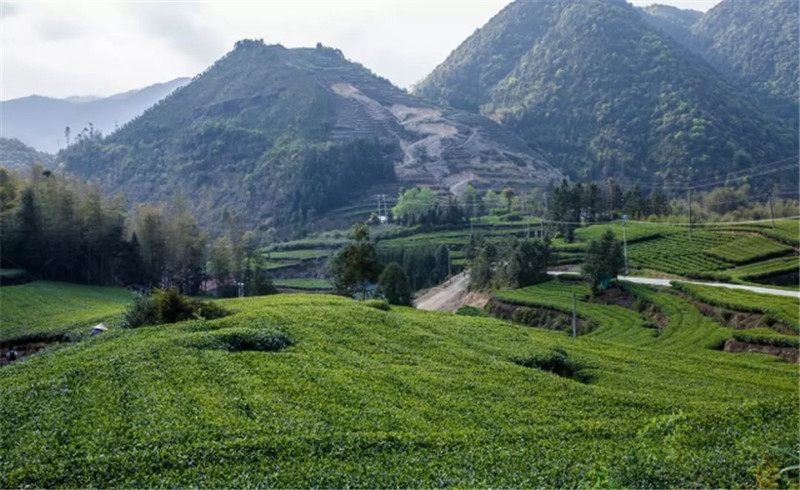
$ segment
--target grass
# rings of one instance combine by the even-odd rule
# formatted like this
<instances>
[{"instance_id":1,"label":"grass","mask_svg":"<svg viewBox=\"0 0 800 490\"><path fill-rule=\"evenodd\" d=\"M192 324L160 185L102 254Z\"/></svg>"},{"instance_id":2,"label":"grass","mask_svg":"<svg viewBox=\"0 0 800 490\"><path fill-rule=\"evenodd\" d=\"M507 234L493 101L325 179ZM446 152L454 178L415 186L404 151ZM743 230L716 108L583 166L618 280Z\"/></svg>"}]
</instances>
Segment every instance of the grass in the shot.
<instances>
[{"instance_id":1,"label":"grass","mask_svg":"<svg viewBox=\"0 0 800 490\"><path fill-rule=\"evenodd\" d=\"M288 279L277 279L273 280L273 284L277 287L282 287L295 289L316 290L331 290L334 286L328 281L320 279L296 278L290 278Z\"/></svg>"},{"instance_id":2,"label":"grass","mask_svg":"<svg viewBox=\"0 0 800 490\"><path fill-rule=\"evenodd\" d=\"M132 300L132 293L124 289L77 285L66 283L37 281L27 284L0 288L0 341L22 336L54 334L77 334L86 333L99 322L114 323Z\"/></svg>"},{"instance_id":3,"label":"grass","mask_svg":"<svg viewBox=\"0 0 800 490\"><path fill-rule=\"evenodd\" d=\"M235 314L226 318L108 333L4 367L0 379L0 487L160 487L183 486L222 487L754 487L756 467L767 462L783 468L797 459L773 448L795 448L798 417L797 367L762 355L639 347L588 336L572 339L560 333L518 326L490 318L477 318L394 307L387 313L341 297L300 294L223 301ZM257 331L285 333L287 348L274 352L197 348L234 335L258 338ZM541 359L556 349L588 375L589 385L535 367L515 364L514 359Z\"/></svg>"}]
</instances>

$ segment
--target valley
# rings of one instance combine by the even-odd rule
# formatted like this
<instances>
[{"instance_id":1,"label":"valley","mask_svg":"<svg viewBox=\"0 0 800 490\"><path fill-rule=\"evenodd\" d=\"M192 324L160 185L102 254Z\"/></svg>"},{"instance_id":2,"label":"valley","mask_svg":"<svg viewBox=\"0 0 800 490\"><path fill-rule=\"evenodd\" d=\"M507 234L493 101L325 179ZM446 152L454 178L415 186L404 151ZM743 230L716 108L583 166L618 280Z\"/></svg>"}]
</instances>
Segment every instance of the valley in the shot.
<instances>
[{"instance_id":1,"label":"valley","mask_svg":"<svg viewBox=\"0 0 800 490\"><path fill-rule=\"evenodd\" d=\"M798 132L800 12L796 0L721 0L653 5L616 0L519 0L490 3L221 3L46 4L2 3L3 63L0 110L0 488L796 488L800 477L800 142Z\"/></svg>"}]
</instances>

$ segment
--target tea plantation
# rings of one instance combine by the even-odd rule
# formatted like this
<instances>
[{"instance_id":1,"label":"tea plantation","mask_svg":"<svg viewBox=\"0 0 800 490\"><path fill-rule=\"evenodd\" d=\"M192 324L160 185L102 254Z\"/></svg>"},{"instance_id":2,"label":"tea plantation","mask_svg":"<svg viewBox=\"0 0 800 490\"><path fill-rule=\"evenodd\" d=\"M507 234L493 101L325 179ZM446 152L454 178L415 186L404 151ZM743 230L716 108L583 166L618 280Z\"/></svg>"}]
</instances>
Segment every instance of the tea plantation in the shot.
<instances>
[{"instance_id":1,"label":"tea plantation","mask_svg":"<svg viewBox=\"0 0 800 490\"><path fill-rule=\"evenodd\" d=\"M109 332L43 352L0 369L0 487L482 487L752 487L796 481L797 471L778 471L797 464L798 366L762 354L731 354L705 348L704 341L715 336L719 325L697 323L677 296L643 289L669 311L670 326L659 336L623 308L582 303L581 312L601 325L594 333L573 339L563 333L515 325L497 319L425 312L397 306L386 312L349 299L323 295L283 295L222 301L234 314L225 318ZM16 325L37 318L36 331L58 331L69 325L117 315L122 308L117 291L77 309L84 317L47 313L60 303L30 301L21 313L16 306L37 284L0 288L3 312L1 331L7 341L19 332ZM551 285L551 304L580 285Z\"/></svg>"}]
</instances>

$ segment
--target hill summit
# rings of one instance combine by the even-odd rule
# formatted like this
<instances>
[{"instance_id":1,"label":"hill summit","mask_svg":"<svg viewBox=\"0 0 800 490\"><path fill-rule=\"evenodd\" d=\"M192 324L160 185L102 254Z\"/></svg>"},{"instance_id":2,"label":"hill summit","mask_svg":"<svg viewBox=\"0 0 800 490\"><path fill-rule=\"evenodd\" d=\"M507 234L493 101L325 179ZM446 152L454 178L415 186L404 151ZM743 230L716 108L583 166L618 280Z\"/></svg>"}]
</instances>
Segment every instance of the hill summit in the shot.
<instances>
[{"instance_id":1,"label":"hill summit","mask_svg":"<svg viewBox=\"0 0 800 490\"><path fill-rule=\"evenodd\" d=\"M253 40L238 41L234 49L189 83L107 138L83 138L64 153L69 171L99 179L108 191L122 191L138 201L164 200L181 187L201 221L216 223L226 212L241 215L248 224L283 225L307 222L325 212L366 196L372 201L375 188L394 193L401 187L423 183L457 192L470 182L484 188L544 181L561 177L544 158L507 130L485 117L443 107L410 95L361 66L347 60L339 50L325 47L290 49Z\"/></svg>"},{"instance_id":2,"label":"hill summit","mask_svg":"<svg viewBox=\"0 0 800 490\"><path fill-rule=\"evenodd\" d=\"M416 93L431 100L488 115L516 132L531 145L542 150L556 167L575 178L600 179L610 177L676 187L700 181L723 181L732 174L741 175L754 166L797 156L797 137L791 125L776 118L706 62L667 34L667 29L677 37L691 36L689 22L697 15L656 9L663 28L654 27L654 15L645 15L622 0L558 0L546 1L518 0L509 5L466 40L416 88ZM790 171L796 183L796 169Z\"/></svg>"}]
</instances>

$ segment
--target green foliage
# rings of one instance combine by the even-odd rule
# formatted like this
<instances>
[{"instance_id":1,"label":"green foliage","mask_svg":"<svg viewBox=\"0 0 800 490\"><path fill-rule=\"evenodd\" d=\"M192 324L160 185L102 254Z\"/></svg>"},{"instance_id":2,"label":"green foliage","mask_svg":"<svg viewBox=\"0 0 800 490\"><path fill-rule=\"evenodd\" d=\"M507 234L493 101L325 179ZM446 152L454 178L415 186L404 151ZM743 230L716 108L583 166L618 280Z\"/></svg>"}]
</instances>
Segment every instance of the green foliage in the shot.
<instances>
[{"instance_id":1,"label":"green foliage","mask_svg":"<svg viewBox=\"0 0 800 490\"><path fill-rule=\"evenodd\" d=\"M647 23L632 5L614 1L584 2L557 0L545 2L515 1L467 39L415 89L419 95L490 116L516 132L533 147L540 148L555 165L573 179L604 179L609 177L687 185L698 179L718 180L758 162L772 162L797 155L796 124L784 124L701 59ZM723 17L716 23L727 38L724 50L749 52L747 64L762 76L758 81L769 86L775 78L792 81L791 105L782 109L796 121L797 111L785 109L797 105L797 56L796 3L788 0L776 2L726 2L726 7L708 12L737 9L729 5L741 3L740 10L761 10L757 20ZM796 167L759 180L797 188ZM778 60L770 56L772 44L780 46ZM779 76L770 75L772 66L781 67ZM729 66L737 72L739 57ZM739 41L747 41L747 48L739 48ZM757 3L771 6L749 7Z\"/></svg>"},{"instance_id":2,"label":"green foliage","mask_svg":"<svg viewBox=\"0 0 800 490\"><path fill-rule=\"evenodd\" d=\"M194 300L186 296L173 287L165 290L155 289L149 296L137 296L124 315L119 326L123 328L135 328L143 326L178 322L196 318L207 319L221 318L230 314L226 309L215 303Z\"/></svg>"},{"instance_id":3,"label":"green foliage","mask_svg":"<svg viewBox=\"0 0 800 490\"><path fill-rule=\"evenodd\" d=\"M472 306L462 306L456 311L456 315L463 316L480 317L484 317L488 316L484 311L479 308Z\"/></svg>"},{"instance_id":4,"label":"green foliage","mask_svg":"<svg viewBox=\"0 0 800 490\"><path fill-rule=\"evenodd\" d=\"M407 306L411 306L412 294L411 287L407 277L401 266L396 262L392 262L385 266L378 280L380 291L390 304Z\"/></svg>"},{"instance_id":5,"label":"green foliage","mask_svg":"<svg viewBox=\"0 0 800 490\"><path fill-rule=\"evenodd\" d=\"M357 293L361 293L361 299L367 299L367 284L377 280L382 270L382 265L379 260L374 242L370 241L369 230L365 223L356 223L351 230L351 237L354 242L340 249L330 261L330 274L335 294L353 296Z\"/></svg>"},{"instance_id":6,"label":"green foliage","mask_svg":"<svg viewBox=\"0 0 800 490\"><path fill-rule=\"evenodd\" d=\"M586 371L587 367L570 359L566 350L560 347L555 347L546 353L535 354L524 357L516 357L512 359L514 363L524 367L538 369L555 374L559 376L572 379L584 383L588 383L592 380L592 376Z\"/></svg>"},{"instance_id":7,"label":"green foliage","mask_svg":"<svg viewBox=\"0 0 800 490\"><path fill-rule=\"evenodd\" d=\"M396 308L384 313L344 298L324 295L279 295L223 301L235 314L219 320L183 322L172 327L114 331L3 367L0 379L0 451L3 455L0 487L190 486L200 480L213 487L248 487L266 484L277 487L595 487L600 481L615 487L683 488L697 486L734 488L755 486L754 470L767 454L778 469L796 464L796 456L775 453L770 446L795 447L797 419L797 367L758 354L738 355L686 346L662 348L650 334L650 346L632 345L622 322L610 321L591 335L568 340L563 334L519 326L488 318L473 318ZM545 356L557 347L566 348L568 361L591 367L591 386L516 365L509 360ZM282 332L297 343L281 352L227 352L227 334L243 331ZM194 348L206 336L222 340L218 348ZM26 314L34 317L51 306L43 302ZM615 341L601 338L600 331L615 332ZM582 303L600 310L612 306Z\"/></svg>"},{"instance_id":8,"label":"green foliage","mask_svg":"<svg viewBox=\"0 0 800 490\"><path fill-rule=\"evenodd\" d=\"M607 230L599 241L591 241L587 247L585 259L582 268L582 274L589 284L592 294L596 294L600 288L601 282L615 279L619 273L623 271L624 267L624 258L621 244L610 230Z\"/></svg>"},{"instance_id":9,"label":"green foliage","mask_svg":"<svg viewBox=\"0 0 800 490\"><path fill-rule=\"evenodd\" d=\"M149 295L135 295L131 304L129 305L120 322L120 328L136 328L142 326L155 325L160 322L158 306L153 298Z\"/></svg>"},{"instance_id":10,"label":"green foliage","mask_svg":"<svg viewBox=\"0 0 800 490\"><path fill-rule=\"evenodd\" d=\"M778 113L796 119L800 76L800 57L797 50L798 36L797 19L800 14L797 2L788 0L765 2L743 2L731 1L721 2L718 7L710 10L692 28L695 40L694 46L712 66L729 78L747 87L751 91L773 103Z\"/></svg>"},{"instance_id":11,"label":"green foliage","mask_svg":"<svg viewBox=\"0 0 800 490\"><path fill-rule=\"evenodd\" d=\"M284 330L276 327L258 328L229 328L196 334L186 340L187 345L200 349L206 349L225 350L231 352L253 351L274 352L279 351L291 346L293 342Z\"/></svg>"},{"instance_id":12,"label":"green foliage","mask_svg":"<svg viewBox=\"0 0 800 490\"><path fill-rule=\"evenodd\" d=\"M535 239L531 240L524 240L517 242L509 254L508 261L506 267L506 276L513 287L525 287L531 285L540 283L548 280L547 269L551 262L551 249L549 241Z\"/></svg>"},{"instance_id":13,"label":"green foliage","mask_svg":"<svg viewBox=\"0 0 800 490\"><path fill-rule=\"evenodd\" d=\"M377 299L373 299L371 300L367 300L364 304L369 307L377 309L383 311L390 311L391 309L390 303L385 300Z\"/></svg>"}]
</instances>

